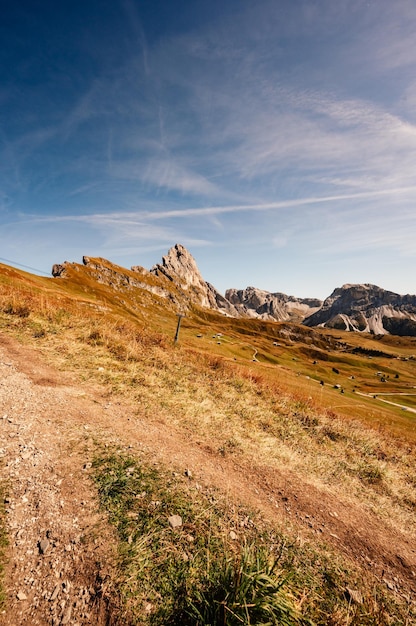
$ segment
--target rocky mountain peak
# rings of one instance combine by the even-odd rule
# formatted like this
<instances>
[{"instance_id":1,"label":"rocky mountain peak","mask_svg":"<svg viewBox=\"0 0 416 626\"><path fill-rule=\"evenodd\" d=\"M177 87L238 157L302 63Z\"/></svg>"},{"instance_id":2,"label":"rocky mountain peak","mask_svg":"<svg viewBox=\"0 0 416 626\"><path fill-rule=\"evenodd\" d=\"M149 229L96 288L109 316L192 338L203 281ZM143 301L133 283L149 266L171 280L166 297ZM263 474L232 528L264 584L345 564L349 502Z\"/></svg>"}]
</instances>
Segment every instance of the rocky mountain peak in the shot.
<instances>
[{"instance_id":1,"label":"rocky mountain peak","mask_svg":"<svg viewBox=\"0 0 416 626\"><path fill-rule=\"evenodd\" d=\"M162 262L153 266L150 271L154 274L158 276L162 275L186 288L192 286L203 289L206 283L201 275L194 258L184 246L180 244L176 244L168 251L167 255L162 257Z\"/></svg>"},{"instance_id":2,"label":"rocky mountain peak","mask_svg":"<svg viewBox=\"0 0 416 626\"><path fill-rule=\"evenodd\" d=\"M162 257L162 263L154 265L149 272L157 276L163 276L174 283L185 291L190 300L201 306L219 311L227 315L233 316L237 314L232 304L225 298L209 283L204 280L199 270L194 258L186 248L180 244L176 244L168 251L167 255Z\"/></svg>"}]
</instances>

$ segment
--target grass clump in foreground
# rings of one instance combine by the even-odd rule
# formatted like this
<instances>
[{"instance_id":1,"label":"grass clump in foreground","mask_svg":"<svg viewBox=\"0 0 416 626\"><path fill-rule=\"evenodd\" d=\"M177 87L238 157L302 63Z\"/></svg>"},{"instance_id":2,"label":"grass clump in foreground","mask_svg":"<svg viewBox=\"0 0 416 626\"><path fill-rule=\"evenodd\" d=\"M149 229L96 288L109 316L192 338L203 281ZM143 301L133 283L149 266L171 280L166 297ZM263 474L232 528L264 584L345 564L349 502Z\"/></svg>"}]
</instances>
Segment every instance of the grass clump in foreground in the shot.
<instances>
[{"instance_id":1,"label":"grass clump in foreground","mask_svg":"<svg viewBox=\"0 0 416 626\"><path fill-rule=\"evenodd\" d=\"M352 569L324 548L291 542L263 521L252 517L246 511L227 502L216 491L203 489L188 478L157 469L121 450L105 451L98 453L93 463L92 475L97 487L101 504L117 532L119 543L119 576L117 587L122 609L119 615L112 617L111 624L136 625L198 626L277 625L368 626L409 623L409 606L401 603L367 575ZM179 516L182 523L176 528L171 527L168 520L174 515Z\"/></svg>"},{"instance_id":2,"label":"grass clump in foreground","mask_svg":"<svg viewBox=\"0 0 416 626\"><path fill-rule=\"evenodd\" d=\"M256 548L255 544L243 545L240 553L231 555L221 554L213 563L212 571L205 572L195 589L191 589L186 612L188 620L182 623L194 624L196 619L199 624L259 624L278 623L283 625L306 623L300 616L291 599L284 589L287 581L276 570L279 559L270 555L265 548Z\"/></svg>"},{"instance_id":3,"label":"grass clump in foreground","mask_svg":"<svg viewBox=\"0 0 416 626\"><path fill-rule=\"evenodd\" d=\"M186 485L180 486L177 478L166 479L159 471L141 466L132 458L115 454L97 458L93 464L94 479L98 487L101 503L118 532L120 543L120 590L125 612L119 623L179 625L258 625L279 624L287 626L312 624L301 613L299 604L288 589L288 572L283 572L280 566L281 553L274 551L263 536L257 536L253 526L245 533L245 538L240 544L232 530L230 539L229 521L223 517L213 498L205 499L201 496L195 500ZM168 520L173 514L181 517L182 525L172 529Z\"/></svg>"}]
</instances>

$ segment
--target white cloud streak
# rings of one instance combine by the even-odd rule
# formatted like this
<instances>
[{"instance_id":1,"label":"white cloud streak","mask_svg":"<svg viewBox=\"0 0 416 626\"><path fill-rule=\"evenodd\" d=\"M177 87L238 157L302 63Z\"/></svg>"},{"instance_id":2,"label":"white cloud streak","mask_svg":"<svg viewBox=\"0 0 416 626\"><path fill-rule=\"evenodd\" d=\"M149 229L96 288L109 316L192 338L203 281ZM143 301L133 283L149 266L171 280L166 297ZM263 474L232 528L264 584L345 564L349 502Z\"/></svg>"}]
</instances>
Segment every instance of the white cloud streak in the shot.
<instances>
[{"instance_id":1,"label":"white cloud streak","mask_svg":"<svg viewBox=\"0 0 416 626\"><path fill-rule=\"evenodd\" d=\"M402 188L393 188L373 191L317 197L308 197L296 199L256 204L212 206L207 207L146 212L147 211L104 213L73 215L33 217L29 219L34 222L46 222L55 223L71 221L100 225L123 224L127 226L137 224L143 220L151 221L164 220L174 218L191 218L243 212L263 212L291 208L298 208L316 205L344 202L351 200L360 200L393 196L397 198L411 195L416 201L416 185Z\"/></svg>"}]
</instances>

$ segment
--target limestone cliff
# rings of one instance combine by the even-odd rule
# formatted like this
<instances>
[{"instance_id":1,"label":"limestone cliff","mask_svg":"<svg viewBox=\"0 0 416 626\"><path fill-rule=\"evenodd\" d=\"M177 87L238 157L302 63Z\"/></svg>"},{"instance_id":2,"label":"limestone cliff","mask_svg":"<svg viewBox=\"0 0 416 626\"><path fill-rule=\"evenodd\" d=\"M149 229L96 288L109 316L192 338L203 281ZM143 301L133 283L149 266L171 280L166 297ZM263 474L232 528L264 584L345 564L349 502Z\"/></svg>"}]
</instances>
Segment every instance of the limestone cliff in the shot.
<instances>
[{"instance_id":1,"label":"limestone cliff","mask_svg":"<svg viewBox=\"0 0 416 626\"><path fill-rule=\"evenodd\" d=\"M272 293L252 287L248 287L244 290L228 289L225 296L234 306L239 316L257 318L274 321L286 321L301 322L305 317L318 310L322 304L322 301L315 299L301 299L281 293Z\"/></svg>"},{"instance_id":2,"label":"limestone cliff","mask_svg":"<svg viewBox=\"0 0 416 626\"><path fill-rule=\"evenodd\" d=\"M387 291L377 286L369 284L346 284L339 288L335 289L331 295L326 299L320 309L306 318L303 323L308 326L320 326L354 331L369 332L376 334L416 335L416 296L408 295L402 296L393 292Z\"/></svg>"}]
</instances>

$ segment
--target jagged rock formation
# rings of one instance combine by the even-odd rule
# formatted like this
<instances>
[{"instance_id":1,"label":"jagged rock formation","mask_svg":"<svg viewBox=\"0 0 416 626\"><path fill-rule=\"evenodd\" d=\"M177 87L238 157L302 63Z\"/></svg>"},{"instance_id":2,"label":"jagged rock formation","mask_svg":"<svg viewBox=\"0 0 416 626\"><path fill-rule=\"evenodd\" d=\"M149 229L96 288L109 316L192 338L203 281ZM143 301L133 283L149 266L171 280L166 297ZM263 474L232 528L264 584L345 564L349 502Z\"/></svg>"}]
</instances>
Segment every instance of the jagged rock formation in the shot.
<instances>
[{"instance_id":1,"label":"jagged rock formation","mask_svg":"<svg viewBox=\"0 0 416 626\"><path fill-rule=\"evenodd\" d=\"M183 245L177 244L168 251L166 256L162 257L162 263L156 265L151 268L150 272L156 276L163 276L174 283L188 294L191 301L203 307L219 311L224 314L232 316L238 316L237 312L231 303L223 296L209 283L202 278L194 258Z\"/></svg>"},{"instance_id":2,"label":"jagged rock formation","mask_svg":"<svg viewBox=\"0 0 416 626\"><path fill-rule=\"evenodd\" d=\"M164 287L163 284L154 284L155 281L151 280L151 274L147 269L140 266L133 266L130 271L116 265L110 263L104 259L83 256L83 264L90 269L95 271L97 281L103 284L107 284L117 289L124 288L130 289L135 288L145 289L163 298L172 298L172 294L171 290Z\"/></svg>"},{"instance_id":3,"label":"jagged rock formation","mask_svg":"<svg viewBox=\"0 0 416 626\"><path fill-rule=\"evenodd\" d=\"M151 274L147 269L137 266L129 270L116 265L100 257L93 257L83 256L83 264L88 270L89 274L97 283L107 285L119 291L125 289L137 288L144 289L162 297L172 297L171 290L164 289L163 285L157 284L151 284L156 281L149 280ZM77 264L66 261L61 264L53 264L52 273L53 277L67 278L71 278L74 272L79 272L81 266Z\"/></svg>"},{"instance_id":4,"label":"jagged rock formation","mask_svg":"<svg viewBox=\"0 0 416 626\"><path fill-rule=\"evenodd\" d=\"M376 334L390 334L416 336L416 296L408 295L402 296L370 284L347 284L336 290L326 299L320 309L306 318L303 323L308 326L320 326L353 331L370 332Z\"/></svg>"},{"instance_id":5,"label":"jagged rock formation","mask_svg":"<svg viewBox=\"0 0 416 626\"><path fill-rule=\"evenodd\" d=\"M52 268L52 276L55 277L65 276L65 271L68 264L67 260L62 264L54 264Z\"/></svg>"},{"instance_id":6,"label":"jagged rock formation","mask_svg":"<svg viewBox=\"0 0 416 626\"><path fill-rule=\"evenodd\" d=\"M322 301L317 299L300 299L280 293L272 293L258 289L254 287L248 287L244 290L228 289L225 296L234 306L239 316L257 318L274 321L285 321L300 322L307 316L318 310L322 304Z\"/></svg>"},{"instance_id":7,"label":"jagged rock formation","mask_svg":"<svg viewBox=\"0 0 416 626\"><path fill-rule=\"evenodd\" d=\"M203 280L195 261L191 254L182 246L178 244L169 250L167 255L162 258L162 263L155 265L150 271L140 266L134 266L129 270L114 264L102 258L83 256L83 265L88 277L100 284L109 286L117 292L130 291L134 289L145 290L166 300L178 310L183 312L195 305L214 310L230 316L239 316L232 304L225 299L213 286ZM52 275L58 278L74 279L83 270L80 264L65 262L61 264L53 264Z\"/></svg>"}]
</instances>

